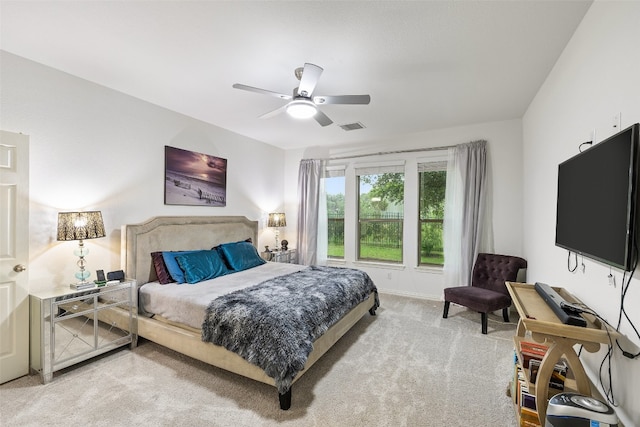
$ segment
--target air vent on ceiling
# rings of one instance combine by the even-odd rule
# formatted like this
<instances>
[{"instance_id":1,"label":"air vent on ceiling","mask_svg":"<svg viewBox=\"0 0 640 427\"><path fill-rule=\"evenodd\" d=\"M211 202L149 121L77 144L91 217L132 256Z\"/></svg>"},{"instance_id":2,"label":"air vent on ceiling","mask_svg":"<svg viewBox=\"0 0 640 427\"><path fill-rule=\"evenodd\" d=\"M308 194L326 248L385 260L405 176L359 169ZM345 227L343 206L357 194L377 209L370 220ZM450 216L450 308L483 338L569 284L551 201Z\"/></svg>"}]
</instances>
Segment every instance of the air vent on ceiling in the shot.
<instances>
[{"instance_id":1,"label":"air vent on ceiling","mask_svg":"<svg viewBox=\"0 0 640 427\"><path fill-rule=\"evenodd\" d=\"M354 123L352 123L348 124L340 125L341 128L346 131L351 131L365 128L365 127L362 123L358 122Z\"/></svg>"}]
</instances>

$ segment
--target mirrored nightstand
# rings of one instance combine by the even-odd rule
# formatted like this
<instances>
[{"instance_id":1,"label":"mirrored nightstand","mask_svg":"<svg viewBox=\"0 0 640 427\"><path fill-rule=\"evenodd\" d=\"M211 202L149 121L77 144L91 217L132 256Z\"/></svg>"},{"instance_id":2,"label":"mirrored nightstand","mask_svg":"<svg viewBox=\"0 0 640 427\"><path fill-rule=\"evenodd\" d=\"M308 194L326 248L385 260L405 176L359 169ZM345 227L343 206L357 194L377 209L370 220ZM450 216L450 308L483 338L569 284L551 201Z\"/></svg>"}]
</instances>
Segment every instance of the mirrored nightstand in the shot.
<instances>
[{"instance_id":1,"label":"mirrored nightstand","mask_svg":"<svg viewBox=\"0 0 640 427\"><path fill-rule=\"evenodd\" d=\"M70 289L68 286L34 293L30 295L31 334L30 339L30 361L31 371L40 373L44 383L51 382L54 372L124 345L129 345L133 350L137 343L137 286L135 280L128 280L117 284L80 290Z\"/></svg>"},{"instance_id":2,"label":"mirrored nightstand","mask_svg":"<svg viewBox=\"0 0 640 427\"><path fill-rule=\"evenodd\" d=\"M297 253L296 249L290 249L286 250L274 251L266 252L262 252L261 257L267 261L283 263L297 263Z\"/></svg>"}]
</instances>

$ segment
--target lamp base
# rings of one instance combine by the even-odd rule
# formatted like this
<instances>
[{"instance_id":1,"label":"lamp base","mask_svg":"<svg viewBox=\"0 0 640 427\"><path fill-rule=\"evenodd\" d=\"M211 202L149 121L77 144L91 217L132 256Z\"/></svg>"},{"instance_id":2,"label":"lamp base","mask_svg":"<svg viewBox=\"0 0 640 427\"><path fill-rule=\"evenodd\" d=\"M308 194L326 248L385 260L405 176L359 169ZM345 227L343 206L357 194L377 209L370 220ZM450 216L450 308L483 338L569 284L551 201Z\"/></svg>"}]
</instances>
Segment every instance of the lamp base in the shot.
<instances>
[{"instance_id":1,"label":"lamp base","mask_svg":"<svg viewBox=\"0 0 640 427\"><path fill-rule=\"evenodd\" d=\"M90 272L83 269L75 273L75 278L78 279L79 282L77 283L89 283L86 279L90 276Z\"/></svg>"},{"instance_id":2,"label":"lamp base","mask_svg":"<svg viewBox=\"0 0 640 427\"><path fill-rule=\"evenodd\" d=\"M75 273L75 277L79 282L76 284L83 286L91 283L86 280L91 275L90 271L85 270L86 264L85 257L89 252L88 248L85 247L82 239L80 239L78 248L74 252L75 255L79 257L77 264L79 271Z\"/></svg>"}]
</instances>

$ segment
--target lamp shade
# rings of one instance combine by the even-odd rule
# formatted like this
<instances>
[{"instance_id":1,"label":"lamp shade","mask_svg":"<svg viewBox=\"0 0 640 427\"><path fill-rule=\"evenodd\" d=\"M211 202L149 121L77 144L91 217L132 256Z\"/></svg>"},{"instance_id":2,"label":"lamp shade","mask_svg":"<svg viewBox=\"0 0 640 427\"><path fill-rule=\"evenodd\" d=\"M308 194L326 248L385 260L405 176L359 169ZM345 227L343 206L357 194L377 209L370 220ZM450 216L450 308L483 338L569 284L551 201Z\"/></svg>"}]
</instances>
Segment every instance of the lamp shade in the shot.
<instances>
[{"instance_id":1,"label":"lamp shade","mask_svg":"<svg viewBox=\"0 0 640 427\"><path fill-rule=\"evenodd\" d=\"M284 213L269 213L267 226L270 227L284 227L287 225L286 222L286 217Z\"/></svg>"},{"instance_id":2,"label":"lamp shade","mask_svg":"<svg viewBox=\"0 0 640 427\"><path fill-rule=\"evenodd\" d=\"M100 211L89 211L85 212L59 212L58 218L57 241L79 240L99 238L105 236L104 226L102 216Z\"/></svg>"}]
</instances>

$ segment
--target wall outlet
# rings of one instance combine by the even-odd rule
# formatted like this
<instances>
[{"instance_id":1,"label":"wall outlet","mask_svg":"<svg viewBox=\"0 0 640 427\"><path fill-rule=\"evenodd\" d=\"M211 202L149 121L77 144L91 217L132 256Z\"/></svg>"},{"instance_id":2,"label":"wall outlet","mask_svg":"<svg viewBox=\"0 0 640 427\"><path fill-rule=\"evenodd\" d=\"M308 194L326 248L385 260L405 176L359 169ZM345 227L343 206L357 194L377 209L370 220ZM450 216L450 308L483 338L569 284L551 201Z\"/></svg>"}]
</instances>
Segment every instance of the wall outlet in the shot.
<instances>
[{"instance_id":1,"label":"wall outlet","mask_svg":"<svg viewBox=\"0 0 640 427\"><path fill-rule=\"evenodd\" d=\"M614 115L612 121L612 125L614 130L617 132L621 130L621 113L617 113L619 114Z\"/></svg>"}]
</instances>

